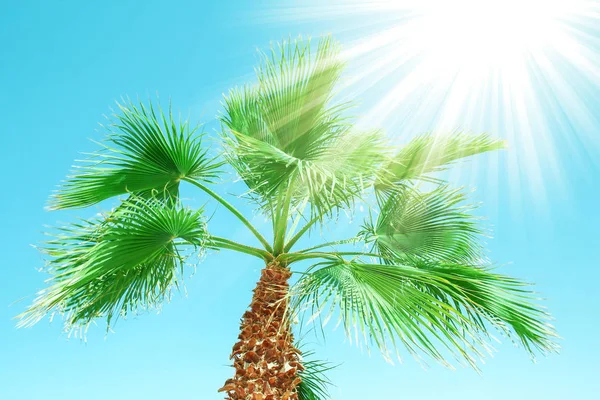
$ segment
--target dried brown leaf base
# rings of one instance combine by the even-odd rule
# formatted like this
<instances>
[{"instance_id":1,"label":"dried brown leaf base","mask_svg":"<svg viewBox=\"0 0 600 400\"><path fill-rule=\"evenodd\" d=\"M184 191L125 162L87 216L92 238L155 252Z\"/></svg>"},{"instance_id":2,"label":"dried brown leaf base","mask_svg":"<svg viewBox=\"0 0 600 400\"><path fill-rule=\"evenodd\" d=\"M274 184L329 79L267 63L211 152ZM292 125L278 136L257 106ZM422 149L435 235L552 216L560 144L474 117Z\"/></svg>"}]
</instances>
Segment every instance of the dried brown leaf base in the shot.
<instances>
[{"instance_id":1,"label":"dried brown leaf base","mask_svg":"<svg viewBox=\"0 0 600 400\"><path fill-rule=\"evenodd\" d=\"M236 371L233 379L228 379L219 391L226 392L228 400L297 400L296 386L302 381L298 374L304 368L301 362L300 351L294 346L290 323L286 313L287 307L288 281L292 273L277 262L269 263L262 271L261 277L256 286L249 309L244 313L241 324L239 340L233 347L231 358Z\"/></svg>"}]
</instances>

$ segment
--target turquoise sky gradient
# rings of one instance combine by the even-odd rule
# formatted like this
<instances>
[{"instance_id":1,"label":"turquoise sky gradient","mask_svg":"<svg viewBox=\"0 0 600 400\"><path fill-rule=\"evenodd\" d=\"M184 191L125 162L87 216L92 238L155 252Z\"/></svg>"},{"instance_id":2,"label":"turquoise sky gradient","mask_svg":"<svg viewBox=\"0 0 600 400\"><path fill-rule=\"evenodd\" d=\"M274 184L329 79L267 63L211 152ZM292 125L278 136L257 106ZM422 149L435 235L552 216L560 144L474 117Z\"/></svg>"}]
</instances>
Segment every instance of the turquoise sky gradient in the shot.
<instances>
[{"instance_id":1,"label":"turquoise sky gradient","mask_svg":"<svg viewBox=\"0 0 600 400\"><path fill-rule=\"evenodd\" d=\"M45 275L35 270L43 266L42 256L30 245L42 242L44 226L68 221L75 215L88 217L101 209L46 213L43 208L52 189L64 178L79 153L96 149L90 139L102 139L98 124L120 96L148 98L158 92L165 102L171 97L174 108L214 133L222 94L232 87L252 80L257 48L267 49L270 41L300 34L316 36L332 31L343 44L348 35L341 20L331 26L325 21L277 19L280 2L253 1L252 8L244 1L132 2L22 1L4 5L0 18L1 181L5 191L0 200L2 213L1 245L3 280L0 296L0 400L142 399L222 399L216 391L231 374L228 356L237 336L239 320L248 303L262 264L257 260L230 253L210 254L186 282L187 295L175 295L159 314L153 312L119 321L108 336L101 322L89 331L87 343L62 335L59 317L51 325L46 319L31 329L16 329L13 317L32 301L34 293L44 286ZM581 125L560 116L547 135L554 140L557 159L538 152L545 196L541 201L532 183L511 164L511 153L526 159L528 150L512 144L507 152L492 156L484 155L459 168L452 183L478 187L472 197L483 204L478 213L487 217L494 234L487 245L501 272L535 282L554 318L563 352L531 362L525 352L503 339L493 358L487 358L481 375L462 367L453 372L433 363L426 371L407 356L403 364L389 365L375 351L370 355L345 340L342 330L327 326L327 341L307 335L307 348L314 348L320 358L342 365L330 373L334 399L590 399L599 393L597 336L600 329L598 237L600 182L599 143L600 127L600 90L566 68L565 73L595 117L580 136ZM209 225L213 233L253 244L252 238L238 222L219 210ZM356 231L362 218L360 214L351 223L345 217L323 234L329 237L348 237ZM357 113L366 113L387 85L384 79L364 92ZM407 139L423 131L398 132L402 125L392 117L377 122L392 136ZM201 206L208 198L188 186L182 191L189 204ZM466 128L505 136L490 129L489 118L483 114L478 125ZM225 184L216 188L220 193L243 193L241 184ZM589 30L588 46L599 46L600 31ZM234 204L249 213L253 212L242 199L233 199ZM259 215L254 221L268 233L268 226ZM409 97L397 106L406 110L414 100ZM427 115L423 115L422 130L427 129ZM490 158L497 168L487 168Z\"/></svg>"}]
</instances>

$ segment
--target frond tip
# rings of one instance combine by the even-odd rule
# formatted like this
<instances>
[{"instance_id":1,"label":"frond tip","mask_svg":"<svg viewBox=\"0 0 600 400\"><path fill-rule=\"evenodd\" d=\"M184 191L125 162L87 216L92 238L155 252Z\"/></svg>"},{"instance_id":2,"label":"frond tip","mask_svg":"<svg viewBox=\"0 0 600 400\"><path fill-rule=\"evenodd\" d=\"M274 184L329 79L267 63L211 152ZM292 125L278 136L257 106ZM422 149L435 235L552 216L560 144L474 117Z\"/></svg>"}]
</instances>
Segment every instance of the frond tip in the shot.
<instances>
[{"instance_id":1,"label":"frond tip","mask_svg":"<svg viewBox=\"0 0 600 400\"><path fill-rule=\"evenodd\" d=\"M488 134L472 135L460 133L450 135L445 136L425 135L416 137L398 151L383 167L375 185L376 190L385 192L403 181L415 179L430 179L427 175L444 169L457 160L482 153L506 148L506 141L495 139Z\"/></svg>"},{"instance_id":2,"label":"frond tip","mask_svg":"<svg viewBox=\"0 0 600 400\"><path fill-rule=\"evenodd\" d=\"M185 252L182 246L189 245L201 252L208 237L201 210L191 211L171 201L161 201L150 199L133 198L125 202L105 218L77 223L62 229L48 242L43 250L49 257L50 286L39 293L33 304L20 317L19 327L33 325L50 312L56 311L64 315L66 328L85 327L95 318L107 317L109 325L113 318L158 305L169 293L172 287L178 285L179 276L183 269Z\"/></svg>"}]
</instances>

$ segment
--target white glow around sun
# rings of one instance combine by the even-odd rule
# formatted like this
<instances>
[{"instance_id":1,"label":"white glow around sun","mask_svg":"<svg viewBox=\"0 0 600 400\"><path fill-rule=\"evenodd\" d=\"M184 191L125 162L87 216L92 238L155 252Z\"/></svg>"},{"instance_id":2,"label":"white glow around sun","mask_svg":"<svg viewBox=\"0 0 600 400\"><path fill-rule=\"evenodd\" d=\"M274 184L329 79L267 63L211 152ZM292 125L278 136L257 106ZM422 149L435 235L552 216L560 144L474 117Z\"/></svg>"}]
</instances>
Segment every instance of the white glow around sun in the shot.
<instances>
[{"instance_id":1,"label":"white glow around sun","mask_svg":"<svg viewBox=\"0 0 600 400\"><path fill-rule=\"evenodd\" d=\"M413 39L432 52L434 57L443 57L450 60L460 59L461 64L475 70L483 68L508 66L516 59L524 56L527 52L539 50L553 41L560 30L558 19L561 15L561 3L557 1L525 0L456 0L454 1L424 1L413 4L413 11L421 14L410 23L412 32L417 35Z\"/></svg>"},{"instance_id":2,"label":"white glow around sun","mask_svg":"<svg viewBox=\"0 0 600 400\"><path fill-rule=\"evenodd\" d=\"M596 131L600 123L600 0L440 0L330 1L325 4L314 2L275 10L262 18L284 23L292 31L302 32L301 24L318 22L343 43L343 55L349 66L342 93L349 98L361 98L366 105L361 124L384 127L401 142L426 131L444 135L459 130L478 132L484 131L507 139L511 149L503 166L491 155L485 157L490 164L482 167L489 175L490 187L494 187L499 173L510 175L510 198L517 202L525 193L543 203L548 179L568 183L557 160L557 153L585 149L586 153L573 156L591 158L600 148L600 133Z\"/></svg>"}]
</instances>

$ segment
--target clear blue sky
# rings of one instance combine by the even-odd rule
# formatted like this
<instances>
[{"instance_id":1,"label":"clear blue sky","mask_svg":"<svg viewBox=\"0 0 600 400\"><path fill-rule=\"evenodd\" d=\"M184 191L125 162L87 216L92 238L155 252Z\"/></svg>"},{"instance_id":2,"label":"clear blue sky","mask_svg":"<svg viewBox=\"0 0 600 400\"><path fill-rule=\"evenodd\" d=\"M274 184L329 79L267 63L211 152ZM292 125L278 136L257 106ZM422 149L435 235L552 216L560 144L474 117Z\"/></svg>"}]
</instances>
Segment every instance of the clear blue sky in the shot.
<instances>
[{"instance_id":1,"label":"clear blue sky","mask_svg":"<svg viewBox=\"0 0 600 400\"><path fill-rule=\"evenodd\" d=\"M270 41L297 34L317 35L332 31L345 41L344 19L331 26L325 21L278 19L276 3L258 2L211 1L137 2L123 0L99 2L61 1L22 1L5 4L0 15L0 115L0 174L5 192L0 198L2 217L0 249L3 276L0 293L0 399L14 400L91 399L219 399L216 389L232 374L227 357L237 336L239 319L249 301L261 263L231 253L211 254L186 283L187 296L176 296L162 310L119 321L111 334L105 336L103 326L91 327L87 343L62 335L60 321L43 321L31 329L17 329L13 319L43 286L45 275L36 271L44 261L31 245L42 242L44 226L67 221L74 215L90 216L95 210L47 213L43 208L52 189L63 179L80 152L96 148L88 139L101 139L97 124L121 95L146 97L158 92L163 99L172 98L174 107L213 131L222 93L252 77L256 48L266 48ZM554 124L533 143L555 138L556 159L542 151L536 153L545 195L542 206L529 186L536 188L507 155L498 155L493 186L486 171L465 168L458 181L479 187L473 198L484 203L479 212L488 216L495 237L488 242L492 258L502 265L501 271L536 283L563 339L561 354L531 362L525 352L503 340L493 358L487 358L481 376L466 368L451 372L435 364L425 371L410 359L399 365L389 365L374 351L370 356L346 342L341 331L328 327L328 342L311 344L321 358L343 365L331 372L334 399L558 399L589 399L600 392L597 364L600 354L597 337L600 326L598 238L600 181L597 145L600 132L600 89L574 77L570 81L596 119L587 122L585 135L577 136L577 124ZM252 241L245 231L225 214L217 213L211 227L215 233ZM365 93L360 110L368 110L386 84ZM408 137L421 132L393 132L397 125L390 118L376 121L394 135ZM184 189L190 205L201 204L207 199L191 189ZM518 140L508 151L527 159L530 149L520 148ZM357 229L342 218L334 232ZM398 105L399 110L421 100L409 96ZM241 186L225 186L218 191L241 193ZM517 192L507 170L519 176ZM480 125L469 129L487 129L484 115ZM589 32L596 44L599 32ZM545 173L558 167L559 175ZM481 157L474 165L486 165ZM241 201L233 200L250 213Z\"/></svg>"}]
</instances>

